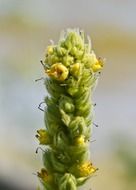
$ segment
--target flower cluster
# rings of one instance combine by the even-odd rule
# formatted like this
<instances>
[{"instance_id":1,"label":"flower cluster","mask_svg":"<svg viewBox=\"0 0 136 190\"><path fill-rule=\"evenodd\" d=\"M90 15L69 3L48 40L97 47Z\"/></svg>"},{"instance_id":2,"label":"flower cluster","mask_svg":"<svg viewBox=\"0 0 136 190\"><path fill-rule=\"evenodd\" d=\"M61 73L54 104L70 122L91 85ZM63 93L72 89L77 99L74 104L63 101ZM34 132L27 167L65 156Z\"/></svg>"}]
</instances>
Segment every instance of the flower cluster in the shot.
<instances>
[{"instance_id":1,"label":"flower cluster","mask_svg":"<svg viewBox=\"0 0 136 190\"><path fill-rule=\"evenodd\" d=\"M36 135L41 145L46 145L45 151L43 154L43 160L44 168L39 172L37 174L46 190L76 190L78 186L82 185L97 169L92 164L90 160L89 142L91 134L91 129L93 121L92 114L93 108L94 106L90 98L93 90L96 84L101 70L103 66L103 61L95 55L91 48L90 39L86 44L85 40L84 33L78 30L68 30L59 41L57 45L53 44L47 47L43 66L46 74L45 85L49 95L44 100L46 106L44 113L45 129L38 130Z\"/></svg>"}]
</instances>

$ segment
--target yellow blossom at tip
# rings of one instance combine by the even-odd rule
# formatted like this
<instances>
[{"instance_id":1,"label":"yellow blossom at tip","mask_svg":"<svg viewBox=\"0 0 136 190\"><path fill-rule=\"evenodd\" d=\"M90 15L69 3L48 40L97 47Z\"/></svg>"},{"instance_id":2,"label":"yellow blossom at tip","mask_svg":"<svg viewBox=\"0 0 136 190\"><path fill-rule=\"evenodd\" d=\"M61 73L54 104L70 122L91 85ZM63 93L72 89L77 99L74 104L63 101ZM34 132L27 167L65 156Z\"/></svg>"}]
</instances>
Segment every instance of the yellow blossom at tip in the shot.
<instances>
[{"instance_id":1,"label":"yellow blossom at tip","mask_svg":"<svg viewBox=\"0 0 136 190\"><path fill-rule=\"evenodd\" d=\"M50 69L49 68L46 72L48 75L49 76L59 81L64 81L68 76L69 72L67 68L68 67L66 67L61 63L55 63L57 64L53 64Z\"/></svg>"},{"instance_id":2,"label":"yellow blossom at tip","mask_svg":"<svg viewBox=\"0 0 136 190\"><path fill-rule=\"evenodd\" d=\"M48 173L43 167L40 172L37 172L37 176L43 180L43 181L48 182L50 183L50 181L51 183L53 179L51 175L49 174Z\"/></svg>"},{"instance_id":3,"label":"yellow blossom at tip","mask_svg":"<svg viewBox=\"0 0 136 190\"><path fill-rule=\"evenodd\" d=\"M46 130L42 129L38 130L37 131L38 134L36 136L38 139L41 145L49 144L50 142L49 136Z\"/></svg>"},{"instance_id":4,"label":"yellow blossom at tip","mask_svg":"<svg viewBox=\"0 0 136 190\"><path fill-rule=\"evenodd\" d=\"M81 165L79 165L79 175L82 176L87 176L92 174L97 170L99 170L91 165L93 164L89 162L87 162Z\"/></svg>"},{"instance_id":5,"label":"yellow blossom at tip","mask_svg":"<svg viewBox=\"0 0 136 190\"><path fill-rule=\"evenodd\" d=\"M79 145L83 145L85 143L85 139L84 135L82 135L78 137L75 139L75 144Z\"/></svg>"}]
</instances>

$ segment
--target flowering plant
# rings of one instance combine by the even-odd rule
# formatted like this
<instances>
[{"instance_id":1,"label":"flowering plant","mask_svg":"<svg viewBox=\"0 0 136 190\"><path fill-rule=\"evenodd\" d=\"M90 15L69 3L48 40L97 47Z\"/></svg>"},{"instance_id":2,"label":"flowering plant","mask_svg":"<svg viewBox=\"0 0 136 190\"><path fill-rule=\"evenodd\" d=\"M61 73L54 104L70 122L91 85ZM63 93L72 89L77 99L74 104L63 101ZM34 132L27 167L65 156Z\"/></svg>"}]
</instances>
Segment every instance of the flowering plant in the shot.
<instances>
[{"instance_id":1,"label":"flowering plant","mask_svg":"<svg viewBox=\"0 0 136 190\"><path fill-rule=\"evenodd\" d=\"M43 151L43 167L40 172L36 172L45 190L76 190L78 186L80 186L93 175L97 168L93 166L90 160L89 142L91 137L93 120L92 113L94 106L90 98L99 77L99 74L103 66L103 62L100 58L96 58L96 54L92 51L89 37L88 39L88 43L85 42L84 32L77 30L67 30L60 39L57 45L53 43L47 47L44 63L42 62L46 76L44 83L48 92L48 96L45 97L44 101L46 105L44 112L45 129L38 129L36 137L38 138L40 145L45 146L45 151Z\"/></svg>"}]
</instances>

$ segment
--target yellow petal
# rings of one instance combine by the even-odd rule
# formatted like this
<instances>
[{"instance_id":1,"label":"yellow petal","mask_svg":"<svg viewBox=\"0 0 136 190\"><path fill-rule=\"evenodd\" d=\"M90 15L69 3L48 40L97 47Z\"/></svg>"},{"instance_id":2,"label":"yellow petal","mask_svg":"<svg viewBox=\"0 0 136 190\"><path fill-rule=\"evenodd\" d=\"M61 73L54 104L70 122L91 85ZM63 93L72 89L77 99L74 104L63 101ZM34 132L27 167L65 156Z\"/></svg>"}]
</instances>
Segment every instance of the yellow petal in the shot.
<instances>
[{"instance_id":1,"label":"yellow petal","mask_svg":"<svg viewBox=\"0 0 136 190\"><path fill-rule=\"evenodd\" d=\"M99 58L96 63L91 66L92 70L95 72L99 71L103 68L103 64L104 64L102 60L102 59Z\"/></svg>"},{"instance_id":2,"label":"yellow petal","mask_svg":"<svg viewBox=\"0 0 136 190\"><path fill-rule=\"evenodd\" d=\"M92 174L98 169L94 167L93 168L92 163L88 162L87 162L79 166L80 175L83 176L87 176Z\"/></svg>"},{"instance_id":3,"label":"yellow petal","mask_svg":"<svg viewBox=\"0 0 136 190\"><path fill-rule=\"evenodd\" d=\"M57 64L53 64L50 69L45 72L49 75L47 76L49 76L59 81L64 81L68 76L69 72L67 68L68 67L66 67L61 63L55 63Z\"/></svg>"},{"instance_id":4,"label":"yellow petal","mask_svg":"<svg viewBox=\"0 0 136 190\"><path fill-rule=\"evenodd\" d=\"M47 131L43 129L39 129L41 130L37 130L38 135L37 133L36 138L38 138L39 141L41 145L50 144L50 139L49 135Z\"/></svg>"},{"instance_id":5,"label":"yellow petal","mask_svg":"<svg viewBox=\"0 0 136 190\"><path fill-rule=\"evenodd\" d=\"M85 142L85 137L82 135L78 137L75 139L75 144L79 145L83 145Z\"/></svg>"}]
</instances>

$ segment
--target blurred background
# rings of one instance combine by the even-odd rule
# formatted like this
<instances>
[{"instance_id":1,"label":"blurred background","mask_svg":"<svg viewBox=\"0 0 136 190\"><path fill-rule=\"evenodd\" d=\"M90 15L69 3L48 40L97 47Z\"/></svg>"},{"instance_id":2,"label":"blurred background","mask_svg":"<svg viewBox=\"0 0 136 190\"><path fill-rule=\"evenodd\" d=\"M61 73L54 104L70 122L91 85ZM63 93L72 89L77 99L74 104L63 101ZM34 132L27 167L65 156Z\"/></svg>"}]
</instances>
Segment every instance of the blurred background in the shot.
<instances>
[{"instance_id":1,"label":"blurred background","mask_svg":"<svg viewBox=\"0 0 136 190\"><path fill-rule=\"evenodd\" d=\"M35 138L36 129L44 127L43 118L43 113L37 109L38 105L43 99L46 94L42 81L35 82L35 79L42 77L44 73L40 64L40 59L44 59L44 52L46 47L51 39L57 42L61 30L68 28L78 28L82 29L91 37L93 48L98 56L106 58L106 63L93 98L97 105L95 109L95 122L100 126L97 128L93 127L93 133L92 140L97 140L91 144L92 159L93 163L100 169L97 173L86 185L83 189L102 190L132 190L136 189L136 128L136 111L135 107L136 101L136 23L136 0L120 0L116 1L112 0L47 0L0 0L0 190L34 190L39 183L35 174L38 169L42 166L41 153L35 154L38 143Z\"/></svg>"}]
</instances>

